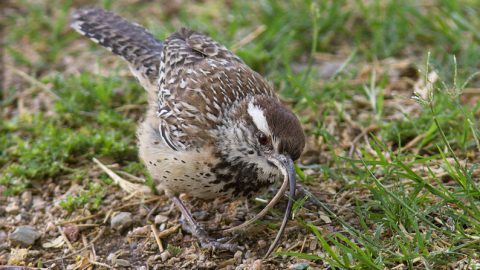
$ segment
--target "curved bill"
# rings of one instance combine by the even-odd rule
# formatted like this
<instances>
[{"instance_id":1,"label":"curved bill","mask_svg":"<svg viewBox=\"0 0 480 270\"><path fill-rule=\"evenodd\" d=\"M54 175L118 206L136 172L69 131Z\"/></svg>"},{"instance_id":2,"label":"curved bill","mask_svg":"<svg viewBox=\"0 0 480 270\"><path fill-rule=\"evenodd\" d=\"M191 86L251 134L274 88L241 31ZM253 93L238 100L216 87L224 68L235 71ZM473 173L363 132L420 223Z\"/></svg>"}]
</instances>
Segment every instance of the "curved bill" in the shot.
<instances>
[{"instance_id":1,"label":"curved bill","mask_svg":"<svg viewBox=\"0 0 480 270\"><path fill-rule=\"evenodd\" d=\"M288 180L289 186L289 196L287 206L283 220L279 230L273 242L270 246L267 252L263 258L267 258L273 251L277 245L284 231L288 221L291 215L292 209L295 193L296 185L295 172L293 162L291 158L283 155L280 155L270 159L269 160L273 163L281 170L285 178L284 183Z\"/></svg>"}]
</instances>

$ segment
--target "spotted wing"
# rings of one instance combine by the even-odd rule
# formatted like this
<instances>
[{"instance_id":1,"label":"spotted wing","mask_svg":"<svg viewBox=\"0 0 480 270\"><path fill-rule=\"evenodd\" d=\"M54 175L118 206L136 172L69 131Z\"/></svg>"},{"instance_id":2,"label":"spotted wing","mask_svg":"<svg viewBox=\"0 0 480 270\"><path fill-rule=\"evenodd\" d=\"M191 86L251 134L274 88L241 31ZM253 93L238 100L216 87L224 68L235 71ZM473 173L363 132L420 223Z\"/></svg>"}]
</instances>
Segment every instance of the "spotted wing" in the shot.
<instances>
[{"instance_id":1,"label":"spotted wing","mask_svg":"<svg viewBox=\"0 0 480 270\"><path fill-rule=\"evenodd\" d=\"M225 113L240 100L249 95L262 94L274 95L271 87L262 77L247 66L235 55L222 45L203 34L187 29L182 29L165 40L160 69L158 101L159 105L158 116L162 119L161 134L166 134L165 141L174 144L173 148L187 148L195 144L201 144L209 139L208 131L220 125L224 119Z\"/></svg>"}]
</instances>

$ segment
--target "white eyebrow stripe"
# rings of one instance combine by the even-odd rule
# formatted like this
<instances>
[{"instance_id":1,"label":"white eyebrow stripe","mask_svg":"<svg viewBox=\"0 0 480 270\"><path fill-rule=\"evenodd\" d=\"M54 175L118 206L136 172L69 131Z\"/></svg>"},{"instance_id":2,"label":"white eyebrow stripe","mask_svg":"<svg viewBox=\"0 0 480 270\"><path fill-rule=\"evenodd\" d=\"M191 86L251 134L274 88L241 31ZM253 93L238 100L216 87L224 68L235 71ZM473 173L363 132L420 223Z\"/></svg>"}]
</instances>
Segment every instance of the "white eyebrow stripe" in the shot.
<instances>
[{"instance_id":1,"label":"white eyebrow stripe","mask_svg":"<svg viewBox=\"0 0 480 270\"><path fill-rule=\"evenodd\" d=\"M271 136L271 133L265 116L262 109L259 107L254 105L251 101L248 105L247 113L248 111L248 113L251 117L254 123L258 129L267 135Z\"/></svg>"}]
</instances>

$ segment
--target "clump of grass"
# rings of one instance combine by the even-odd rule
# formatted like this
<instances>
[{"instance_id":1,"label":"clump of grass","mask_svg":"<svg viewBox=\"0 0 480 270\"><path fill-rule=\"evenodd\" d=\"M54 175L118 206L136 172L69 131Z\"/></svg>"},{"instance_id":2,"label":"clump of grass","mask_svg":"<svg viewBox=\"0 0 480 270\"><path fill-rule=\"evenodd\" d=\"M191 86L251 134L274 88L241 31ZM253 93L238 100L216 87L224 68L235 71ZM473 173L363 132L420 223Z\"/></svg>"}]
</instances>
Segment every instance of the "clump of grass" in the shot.
<instances>
[{"instance_id":1,"label":"clump of grass","mask_svg":"<svg viewBox=\"0 0 480 270\"><path fill-rule=\"evenodd\" d=\"M181 253L182 251L182 249L180 247L170 244L167 247L167 249L173 257L175 257Z\"/></svg>"},{"instance_id":2,"label":"clump of grass","mask_svg":"<svg viewBox=\"0 0 480 270\"><path fill-rule=\"evenodd\" d=\"M77 194L68 194L65 199L61 200L59 204L62 208L72 213L75 210L83 208L84 206L88 204L91 210L95 210L99 208L102 202L105 192L104 188L100 184L96 183L89 183L88 188L82 191Z\"/></svg>"},{"instance_id":3,"label":"clump of grass","mask_svg":"<svg viewBox=\"0 0 480 270\"><path fill-rule=\"evenodd\" d=\"M61 77L46 78L45 83L53 83L53 91L60 97L55 101L54 116L47 116L43 113L31 114L27 113L3 122L1 128L7 135L1 137L0 143L4 145L0 158L3 168L0 178L0 184L7 186L6 194L16 194L20 192L32 181L37 181L75 172L76 168L91 160L92 157L109 157L119 162L138 162L135 144L135 120L112 110L114 105L142 100L141 96L142 92L137 88L130 88L122 93L117 90L118 96L111 95L119 88L126 87L121 81L102 78L85 72L79 79L71 78L65 82Z\"/></svg>"},{"instance_id":4,"label":"clump of grass","mask_svg":"<svg viewBox=\"0 0 480 270\"><path fill-rule=\"evenodd\" d=\"M356 159L344 158L353 170L343 170L342 174L357 182L349 188L360 188L368 190L368 196L363 199L356 199L355 210L359 225L355 227L349 225L349 221L337 216L322 203L317 200L317 204L325 209L333 219L344 227L346 231L327 234L321 233L319 229L308 221L302 221L306 229L313 233L324 251L324 255L290 252L281 252L280 254L327 262L331 267L341 269L378 269L391 268L402 264L411 269L419 267L430 269L450 264L454 265L465 257L472 258L476 252L480 225L480 210L478 202L480 195L478 184L472 175L479 165L466 162L463 151L464 147L476 148L476 136L478 129L470 124L473 111L460 103L457 96L449 93L453 87L460 94L466 83L458 85L454 79L453 86L447 87L445 83L430 81L429 76L424 76L426 94L414 96L424 108L419 118L407 118L397 124L414 127L415 136L423 134L424 141L420 140L413 148L416 153L423 151L422 155L389 148L383 141L391 141L387 131L379 133L388 135L381 137L372 135L368 141L373 152L364 148ZM423 72L429 75L429 60ZM398 137L404 137L406 133L399 133ZM443 169L438 173L438 165Z\"/></svg>"}]
</instances>

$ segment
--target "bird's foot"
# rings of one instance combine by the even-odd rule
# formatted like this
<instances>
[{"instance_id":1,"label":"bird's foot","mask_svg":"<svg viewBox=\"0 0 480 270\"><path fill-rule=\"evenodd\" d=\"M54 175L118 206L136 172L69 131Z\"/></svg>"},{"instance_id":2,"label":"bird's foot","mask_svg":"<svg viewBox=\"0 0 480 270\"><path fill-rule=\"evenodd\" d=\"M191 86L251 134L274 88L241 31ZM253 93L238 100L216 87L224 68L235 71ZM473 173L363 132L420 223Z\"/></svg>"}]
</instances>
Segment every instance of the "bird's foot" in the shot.
<instances>
[{"instance_id":1,"label":"bird's foot","mask_svg":"<svg viewBox=\"0 0 480 270\"><path fill-rule=\"evenodd\" d=\"M228 243L229 240L225 241L226 238L224 238L217 240L209 236L207 232L197 223L193 217L190 212L183 203L177 196L171 196L171 199L178 208L182 213L182 219L181 223L184 230L190 233L198 239L200 244L203 248L207 248L211 250L226 250L234 252L240 249L237 244Z\"/></svg>"},{"instance_id":2,"label":"bird's foot","mask_svg":"<svg viewBox=\"0 0 480 270\"><path fill-rule=\"evenodd\" d=\"M217 240L212 238L200 238L199 236L199 242L202 248L205 248L211 250L224 250L228 251L235 252L242 249L236 244L226 242L222 242L222 238Z\"/></svg>"},{"instance_id":3,"label":"bird's foot","mask_svg":"<svg viewBox=\"0 0 480 270\"><path fill-rule=\"evenodd\" d=\"M211 250L223 250L230 251L234 252L240 250L240 247L236 244L229 242L233 240L233 237L224 237L219 239L215 239L210 236L201 226L197 224L193 226L186 222L181 222L183 230L184 230L191 234L198 239L201 247Z\"/></svg>"}]
</instances>

